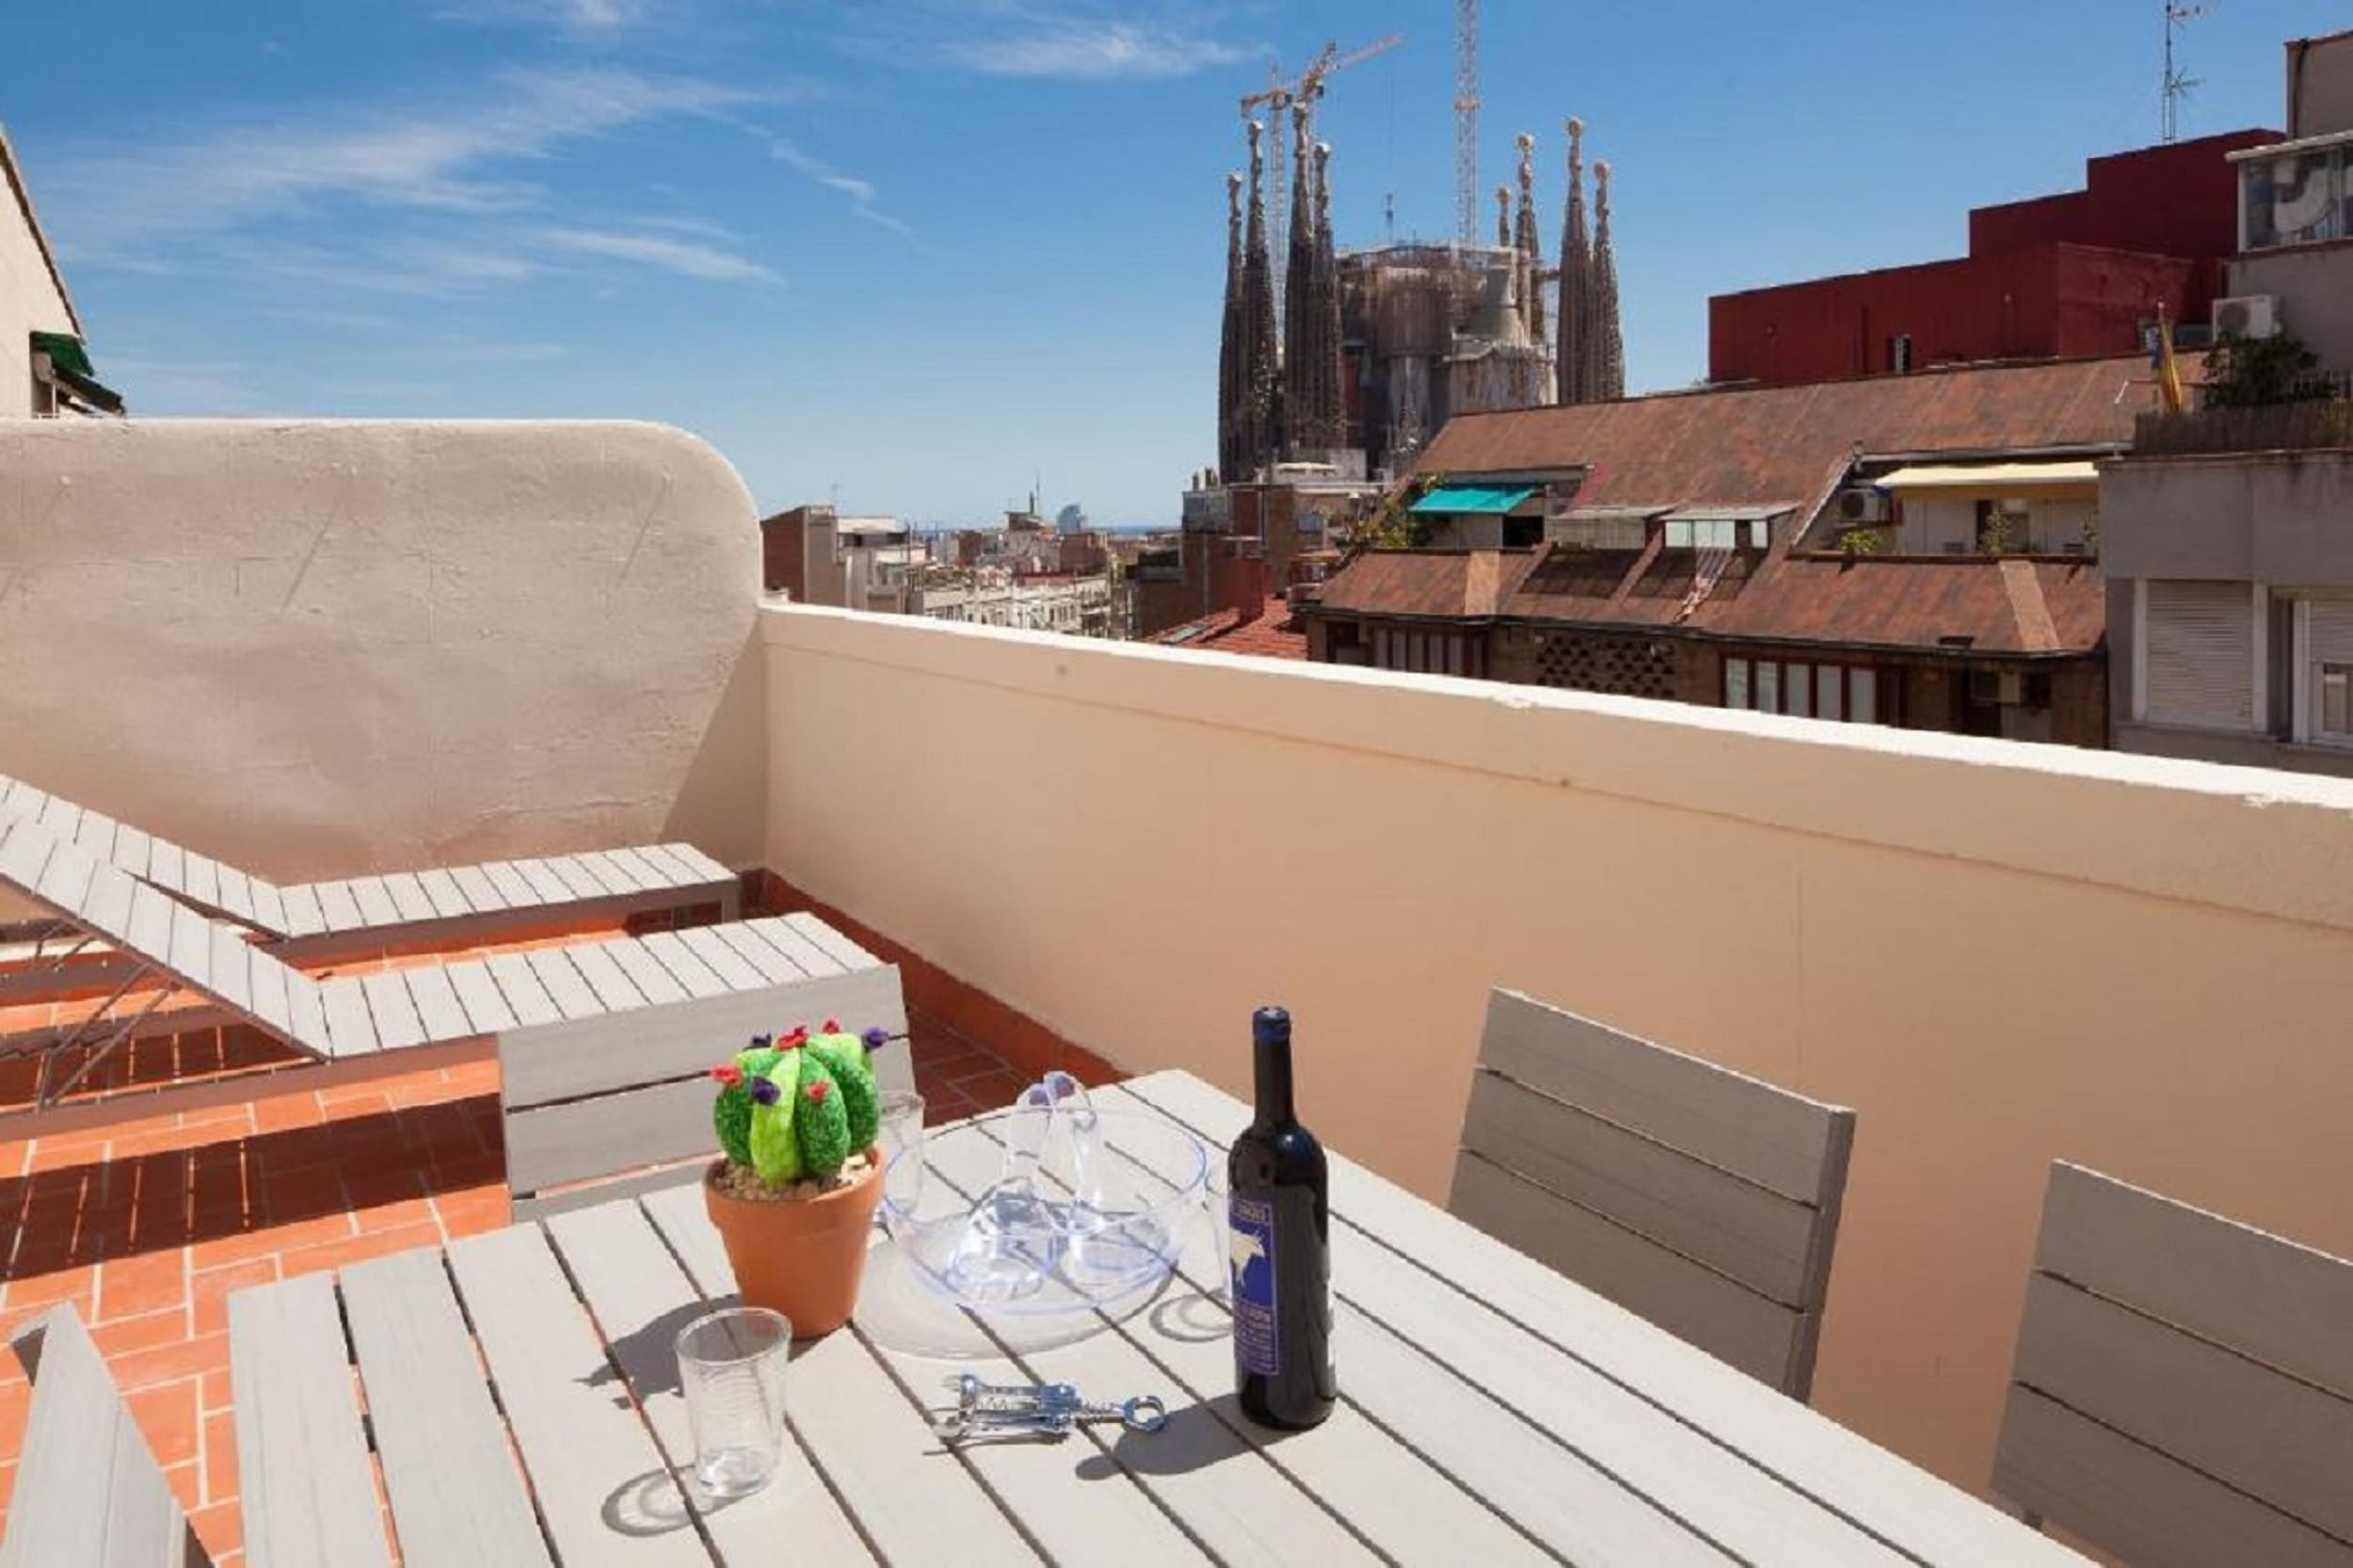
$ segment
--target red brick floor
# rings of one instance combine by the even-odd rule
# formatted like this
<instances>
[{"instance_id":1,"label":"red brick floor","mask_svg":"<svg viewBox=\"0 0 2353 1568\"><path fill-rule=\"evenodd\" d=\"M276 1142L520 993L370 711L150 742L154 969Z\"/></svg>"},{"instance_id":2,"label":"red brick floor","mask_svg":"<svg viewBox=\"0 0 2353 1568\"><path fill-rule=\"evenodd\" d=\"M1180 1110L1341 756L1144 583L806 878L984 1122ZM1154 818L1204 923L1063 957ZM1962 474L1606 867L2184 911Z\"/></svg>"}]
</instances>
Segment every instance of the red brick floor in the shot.
<instances>
[{"instance_id":1,"label":"red brick floor","mask_svg":"<svg viewBox=\"0 0 2353 1568\"><path fill-rule=\"evenodd\" d=\"M0 1142L0 1338L18 1321L64 1300L80 1310L208 1549L225 1565L241 1558L225 1303L232 1290L501 1227L510 1221L498 1128L496 1062L487 1061L312 1092L301 1089L299 1071L257 1080L252 1100L218 1109L132 1119L49 1138ZM911 1009L911 1049L929 1120L952 1119L1010 1104L1021 1082L1004 1061L934 1016ZM13 1354L0 1350L0 1523L13 1478L31 1391Z\"/></svg>"}]
</instances>

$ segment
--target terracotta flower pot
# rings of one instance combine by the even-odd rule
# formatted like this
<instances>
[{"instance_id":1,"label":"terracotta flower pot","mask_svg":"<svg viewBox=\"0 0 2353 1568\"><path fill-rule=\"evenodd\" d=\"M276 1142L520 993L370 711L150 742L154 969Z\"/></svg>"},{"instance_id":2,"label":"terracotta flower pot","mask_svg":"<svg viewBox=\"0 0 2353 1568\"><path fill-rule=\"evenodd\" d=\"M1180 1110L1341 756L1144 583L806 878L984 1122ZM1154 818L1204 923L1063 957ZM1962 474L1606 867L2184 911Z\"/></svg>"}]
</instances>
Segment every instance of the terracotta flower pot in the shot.
<instances>
[{"instance_id":1,"label":"terracotta flower pot","mask_svg":"<svg viewBox=\"0 0 2353 1568\"><path fill-rule=\"evenodd\" d=\"M723 1192L715 1183L727 1161L713 1161L703 1183L708 1211L722 1239L743 1299L747 1304L781 1312L790 1320L795 1338L808 1339L829 1333L848 1320L856 1305L873 1221L882 1192L879 1157L870 1149L868 1170L850 1184L810 1199L766 1201L738 1198Z\"/></svg>"}]
</instances>

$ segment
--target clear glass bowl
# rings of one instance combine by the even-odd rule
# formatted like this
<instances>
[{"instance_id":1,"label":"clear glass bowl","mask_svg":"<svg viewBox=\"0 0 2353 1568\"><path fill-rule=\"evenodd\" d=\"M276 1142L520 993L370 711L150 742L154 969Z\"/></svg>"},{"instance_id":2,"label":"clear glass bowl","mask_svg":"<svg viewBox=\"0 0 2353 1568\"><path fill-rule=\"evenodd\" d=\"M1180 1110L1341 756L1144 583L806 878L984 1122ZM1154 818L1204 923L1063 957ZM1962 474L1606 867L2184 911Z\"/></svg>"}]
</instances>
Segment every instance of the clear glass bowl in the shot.
<instances>
[{"instance_id":1,"label":"clear glass bowl","mask_svg":"<svg viewBox=\"0 0 2353 1568\"><path fill-rule=\"evenodd\" d=\"M955 1129L939 1129L888 1161L881 1208L884 1225L914 1274L928 1289L956 1304L989 1313L1052 1314L1117 1308L1149 1296L1176 1271L1190 1227L1208 1223L1209 1156L1200 1140L1155 1114L1110 1110L1094 1112L1096 1141L1091 1159L1082 1145L1080 1117L1059 1116L1043 1148L1034 1179L1026 1192L999 1188L1004 1144L1014 1132L1017 1109L978 1117Z\"/></svg>"}]
</instances>

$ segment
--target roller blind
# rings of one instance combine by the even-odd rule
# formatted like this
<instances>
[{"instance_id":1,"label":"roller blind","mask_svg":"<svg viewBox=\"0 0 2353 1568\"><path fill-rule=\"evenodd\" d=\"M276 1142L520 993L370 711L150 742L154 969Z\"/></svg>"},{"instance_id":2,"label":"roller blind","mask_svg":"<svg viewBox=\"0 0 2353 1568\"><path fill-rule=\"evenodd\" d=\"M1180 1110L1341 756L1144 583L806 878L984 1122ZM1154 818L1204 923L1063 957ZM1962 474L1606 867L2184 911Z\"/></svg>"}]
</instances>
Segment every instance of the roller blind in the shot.
<instances>
[{"instance_id":1,"label":"roller blind","mask_svg":"<svg viewBox=\"0 0 2353 1568\"><path fill-rule=\"evenodd\" d=\"M2247 584L2150 581L2146 588L2146 713L2154 722L2218 728L2252 728L2253 632L2251 591Z\"/></svg>"}]
</instances>

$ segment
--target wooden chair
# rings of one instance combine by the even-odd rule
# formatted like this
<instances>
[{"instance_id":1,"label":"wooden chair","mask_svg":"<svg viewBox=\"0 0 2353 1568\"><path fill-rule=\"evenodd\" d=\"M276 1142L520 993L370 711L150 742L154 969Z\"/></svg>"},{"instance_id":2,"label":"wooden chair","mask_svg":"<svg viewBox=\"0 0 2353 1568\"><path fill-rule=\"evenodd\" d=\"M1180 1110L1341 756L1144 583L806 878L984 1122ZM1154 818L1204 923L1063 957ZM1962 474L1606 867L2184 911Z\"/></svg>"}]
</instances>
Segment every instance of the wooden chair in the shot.
<instances>
[{"instance_id":1,"label":"wooden chair","mask_svg":"<svg viewBox=\"0 0 2353 1568\"><path fill-rule=\"evenodd\" d=\"M1449 1206L1454 1214L1718 1357L1801 1400L1809 1394L1854 1124L1854 1112L1818 1103L1499 988L1492 996Z\"/></svg>"},{"instance_id":2,"label":"wooden chair","mask_svg":"<svg viewBox=\"0 0 2353 1568\"><path fill-rule=\"evenodd\" d=\"M2139 1568L2245 1563L2276 1568L2353 1568L2353 1264L2064 1162L2053 1164L1993 1478L1994 1488L2038 1523L2047 1520Z\"/></svg>"},{"instance_id":3,"label":"wooden chair","mask_svg":"<svg viewBox=\"0 0 2353 1568\"><path fill-rule=\"evenodd\" d=\"M15 1351L33 1381L33 1395L0 1551L0 1568L207 1568L211 1560L196 1538L156 1459L73 1307L63 1304L20 1326L12 1336Z\"/></svg>"}]
</instances>

